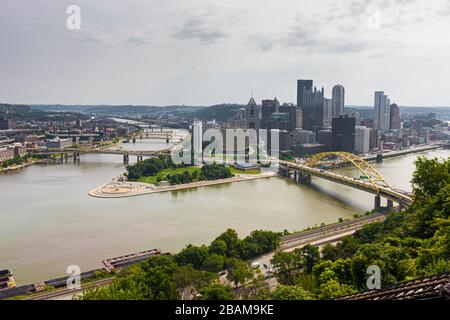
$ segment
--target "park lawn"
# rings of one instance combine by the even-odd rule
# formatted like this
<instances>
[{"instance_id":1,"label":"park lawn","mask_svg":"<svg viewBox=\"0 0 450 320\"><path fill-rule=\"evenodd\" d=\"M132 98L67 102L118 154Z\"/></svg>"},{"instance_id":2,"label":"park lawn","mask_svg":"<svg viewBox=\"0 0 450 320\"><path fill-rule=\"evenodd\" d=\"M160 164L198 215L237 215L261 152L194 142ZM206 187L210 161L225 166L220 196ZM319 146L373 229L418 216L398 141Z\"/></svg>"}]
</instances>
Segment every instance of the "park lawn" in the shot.
<instances>
[{"instance_id":1,"label":"park lawn","mask_svg":"<svg viewBox=\"0 0 450 320\"><path fill-rule=\"evenodd\" d=\"M199 167L195 167L191 166L193 167L174 168L176 169L171 168L162 170L157 174L153 176L144 176L140 177L137 181L142 183L157 184L157 181L158 177L161 177L163 181L165 178L168 174L172 175L173 174L181 174L185 171L187 171L191 174L196 171L200 172L201 169Z\"/></svg>"},{"instance_id":2,"label":"park lawn","mask_svg":"<svg viewBox=\"0 0 450 320\"><path fill-rule=\"evenodd\" d=\"M229 167L232 173L235 174L251 174L256 175L261 173L261 169L257 169L247 170L247 171L234 168L235 167Z\"/></svg>"}]
</instances>

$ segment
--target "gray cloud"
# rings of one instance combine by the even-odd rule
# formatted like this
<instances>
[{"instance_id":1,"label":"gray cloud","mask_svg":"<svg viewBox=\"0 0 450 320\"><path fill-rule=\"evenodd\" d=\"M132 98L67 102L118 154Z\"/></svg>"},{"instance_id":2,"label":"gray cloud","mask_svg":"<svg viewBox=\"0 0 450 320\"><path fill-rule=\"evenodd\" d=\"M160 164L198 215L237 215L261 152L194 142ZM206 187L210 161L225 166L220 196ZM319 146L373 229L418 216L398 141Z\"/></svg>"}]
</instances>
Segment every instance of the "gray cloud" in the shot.
<instances>
[{"instance_id":1,"label":"gray cloud","mask_svg":"<svg viewBox=\"0 0 450 320\"><path fill-rule=\"evenodd\" d=\"M228 35L208 21L207 15L201 15L203 16L191 17L179 28L173 34L174 37L180 40L187 40L196 39L203 43L210 44L214 43L223 38L229 37Z\"/></svg>"}]
</instances>

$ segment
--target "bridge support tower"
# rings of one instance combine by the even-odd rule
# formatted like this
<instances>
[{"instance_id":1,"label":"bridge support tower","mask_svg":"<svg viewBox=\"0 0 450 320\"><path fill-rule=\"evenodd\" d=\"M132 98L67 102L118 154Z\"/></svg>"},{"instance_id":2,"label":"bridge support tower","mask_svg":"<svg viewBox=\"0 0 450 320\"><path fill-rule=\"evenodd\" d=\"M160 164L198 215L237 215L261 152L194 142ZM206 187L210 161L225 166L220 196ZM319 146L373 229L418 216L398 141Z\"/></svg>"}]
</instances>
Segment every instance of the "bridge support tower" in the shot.
<instances>
[{"instance_id":1,"label":"bridge support tower","mask_svg":"<svg viewBox=\"0 0 450 320\"><path fill-rule=\"evenodd\" d=\"M381 198L378 194L376 197L375 195L374 205L374 209L375 211L379 211L381 208Z\"/></svg>"},{"instance_id":2,"label":"bridge support tower","mask_svg":"<svg viewBox=\"0 0 450 320\"><path fill-rule=\"evenodd\" d=\"M80 153L77 151L76 150L73 154L73 161L75 162L79 162L80 160Z\"/></svg>"},{"instance_id":3,"label":"bridge support tower","mask_svg":"<svg viewBox=\"0 0 450 320\"><path fill-rule=\"evenodd\" d=\"M298 183L302 183L309 184L311 181L311 175L309 174L304 174L304 173L300 171L296 171L297 177L296 182Z\"/></svg>"},{"instance_id":4,"label":"bridge support tower","mask_svg":"<svg viewBox=\"0 0 450 320\"><path fill-rule=\"evenodd\" d=\"M393 201L388 199L387 202L387 208L389 209L393 208L394 204L393 205Z\"/></svg>"}]
</instances>

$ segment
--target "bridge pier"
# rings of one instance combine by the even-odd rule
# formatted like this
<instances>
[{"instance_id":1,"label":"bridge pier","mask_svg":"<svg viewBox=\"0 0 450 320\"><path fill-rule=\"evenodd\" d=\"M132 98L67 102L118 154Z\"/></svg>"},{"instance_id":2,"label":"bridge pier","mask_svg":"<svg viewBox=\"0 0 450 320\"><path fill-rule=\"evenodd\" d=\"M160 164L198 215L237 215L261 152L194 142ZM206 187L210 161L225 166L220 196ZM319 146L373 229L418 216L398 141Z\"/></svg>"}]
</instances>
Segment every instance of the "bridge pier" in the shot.
<instances>
[{"instance_id":1,"label":"bridge pier","mask_svg":"<svg viewBox=\"0 0 450 320\"><path fill-rule=\"evenodd\" d=\"M128 154L124 154L123 157L123 162L125 165L129 164L129 156Z\"/></svg>"},{"instance_id":2,"label":"bridge pier","mask_svg":"<svg viewBox=\"0 0 450 320\"><path fill-rule=\"evenodd\" d=\"M80 153L76 151L73 153L73 161L75 162L79 162L80 160Z\"/></svg>"},{"instance_id":3,"label":"bridge pier","mask_svg":"<svg viewBox=\"0 0 450 320\"><path fill-rule=\"evenodd\" d=\"M387 208L389 209L393 208L394 204L393 205L393 201L388 199L387 202Z\"/></svg>"},{"instance_id":4,"label":"bridge pier","mask_svg":"<svg viewBox=\"0 0 450 320\"><path fill-rule=\"evenodd\" d=\"M376 197L375 195L374 205L374 209L375 211L379 211L381 207L381 198L378 194Z\"/></svg>"},{"instance_id":5,"label":"bridge pier","mask_svg":"<svg viewBox=\"0 0 450 320\"><path fill-rule=\"evenodd\" d=\"M383 161L383 155L384 154L381 153L377 154L376 161L378 163L382 163Z\"/></svg>"},{"instance_id":6,"label":"bridge pier","mask_svg":"<svg viewBox=\"0 0 450 320\"><path fill-rule=\"evenodd\" d=\"M304 183L309 184L311 181L311 175L309 174L305 174L300 171L298 171L297 174L297 183Z\"/></svg>"},{"instance_id":7,"label":"bridge pier","mask_svg":"<svg viewBox=\"0 0 450 320\"><path fill-rule=\"evenodd\" d=\"M279 166L278 170L278 174L281 176L288 177L289 173L288 169L282 166Z\"/></svg>"},{"instance_id":8,"label":"bridge pier","mask_svg":"<svg viewBox=\"0 0 450 320\"><path fill-rule=\"evenodd\" d=\"M143 156L139 155L137 157L137 162L142 162L143 160Z\"/></svg>"}]
</instances>

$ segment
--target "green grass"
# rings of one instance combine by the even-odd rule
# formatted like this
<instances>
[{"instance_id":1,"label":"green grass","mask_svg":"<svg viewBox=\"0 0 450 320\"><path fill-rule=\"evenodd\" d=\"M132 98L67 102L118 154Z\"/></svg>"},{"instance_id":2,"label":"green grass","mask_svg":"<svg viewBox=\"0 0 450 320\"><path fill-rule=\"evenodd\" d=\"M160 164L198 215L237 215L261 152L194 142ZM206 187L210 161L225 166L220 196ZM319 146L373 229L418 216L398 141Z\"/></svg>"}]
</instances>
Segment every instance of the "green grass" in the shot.
<instances>
[{"instance_id":1,"label":"green grass","mask_svg":"<svg viewBox=\"0 0 450 320\"><path fill-rule=\"evenodd\" d=\"M244 171L246 170L237 169L233 167L229 167L232 173L235 174L252 174L254 175L259 174L261 173L261 169L255 169Z\"/></svg>"},{"instance_id":2,"label":"green grass","mask_svg":"<svg viewBox=\"0 0 450 320\"><path fill-rule=\"evenodd\" d=\"M157 180L159 176L163 180L165 180L165 178L168 174L172 175L173 174L181 174L185 171L187 171L192 174L192 173L196 171L200 172L200 168L196 167L183 167L185 168L165 169L161 171L156 175L152 176L144 176L140 177L137 181L142 183L157 184Z\"/></svg>"}]
</instances>

